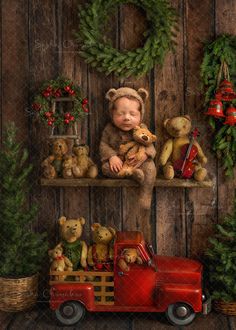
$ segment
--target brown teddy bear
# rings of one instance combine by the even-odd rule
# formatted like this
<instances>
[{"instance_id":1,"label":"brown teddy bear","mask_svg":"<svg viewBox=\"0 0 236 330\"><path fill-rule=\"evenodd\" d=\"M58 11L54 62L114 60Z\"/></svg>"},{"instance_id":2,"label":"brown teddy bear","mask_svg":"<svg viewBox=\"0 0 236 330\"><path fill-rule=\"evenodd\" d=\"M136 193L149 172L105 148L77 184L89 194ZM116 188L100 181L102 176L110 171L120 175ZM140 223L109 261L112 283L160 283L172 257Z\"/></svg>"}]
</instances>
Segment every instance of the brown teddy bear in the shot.
<instances>
[{"instance_id":1,"label":"brown teddy bear","mask_svg":"<svg viewBox=\"0 0 236 330\"><path fill-rule=\"evenodd\" d=\"M60 272L67 271L72 271L73 267L73 265L69 259L65 256L63 254L63 249L60 243L55 248L48 251L48 255L50 256L51 262L50 271L56 271ZM56 276L56 275L53 277L55 281L64 281L66 277L66 275L62 275Z\"/></svg>"},{"instance_id":2,"label":"brown teddy bear","mask_svg":"<svg viewBox=\"0 0 236 330\"><path fill-rule=\"evenodd\" d=\"M135 264L133 263L142 264L143 262L136 248L127 248L122 251L122 255L119 258L118 265L122 271L127 272L130 270L129 264Z\"/></svg>"},{"instance_id":3,"label":"brown teddy bear","mask_svg":"<svg viewBox=\"0 0 236 330\"><path fill-rule=\"evenodd\" d=\"M105 270L112 271L111 263L113 263L113 257L114 253L113 246L113 241L116 234L115 228L102 226L98 223L94 223L91 227L92 233L92 238L94 243L89 247L88 252L88 265L94 268L94 270Z\"/></svg>"},{"instance_id":4,"label":"brown teddy bear","mask_svg":"<svg viewBox=\"0 0 236 330\"><path fill-rule=\"evenodd\" d=\"M62 240L61 244L65 255L72 262L73 266L73 270L76 270L87 267L87 246L85 242L80 240L85 222L84 218L71 219L67 219L63 215L59 220L60 229L60 233Z\"/></svg>"},{"instance_id":5,"label":"brown teddy bear","mask_svg":"<svg viewBox=\"0 0 236 330\"><path fill-rule=\"evenodd\" d=\"M191 130L191 118L187 115L175 117L171 119L165 119L164 126L168 133L172 138L166 141L162 149L160 157L160 163L163 168L164 177L167 179L172 179L177 176L173 166L175 162L181 158L181 150L184 145L190 143L189 134ZM197 148L198 152L196 160L194 163L194 179L197 181L203 181L207 175L207 171L205 168L201 167L207 163L207 159L202 150L200 146L196 140L194 140L194 144Z\"/></svg>"},{"instance_id":6,"label":"brown teddy bear","mask_svg":"<svg viewBox=\"0 0 236 330\"><path fill-rule=\"evenodd\" d=\"M64 158L63 165L63 169L62 174L63 178L70 178L79 177L81 172L78 166L77 165L77 161L75 155L65 155Z\"/></svg>"},{"instance_id":7,"label":"brown teddy bear","mask_svg":"<svg viewBox=\"0 0 236 330\"><path fill-rule=\"evenodd\" d=\"M53 179L62 176L62 167L63 159L64 155L66 155L68 151L68 146L65 139L58 138L60 139L55 139L52 146L52 154L43 161L41 165L43 169L43 176L48 179Z\"/></svg>"},{"instance_id":8,"label":"brown teddy bear","mask_svg":"<svg viewBox=\"0 0 236 330\"><path fill-rule=\"evenodd\" d=\"M98 171L97 167L90 157L88 156L89 152L89 147L85 145L74 145L73 148L73 153L75 154L77 162L77 168L78 170L75 174L74 172L75 177L81 177L94 178L98 175Z\"/></svg>"},{"instance_id":9,"label":"brown teddy bear","mask_svg":"<svg viewBox=\"0 0 236 330\"><path fill-rule=\"evenodd\" d=\"M133 135L134 141L131 141L124 144L121 144L119 150L119 155L124 158L124 163L122 168L119 172L118 175L121 177L128 176L132 176L134 171L134 167L128 163L131 156L136 155L136 160L142 159L142 155L146 153L146 147L150 146L152 143L156 141L156 136L151 133L146 126L146 125L141 124L140 126L136 126L133 130ZM144 174L142 170L141 169L143 178L144 180Z\"/></svg>"}]
</instances>

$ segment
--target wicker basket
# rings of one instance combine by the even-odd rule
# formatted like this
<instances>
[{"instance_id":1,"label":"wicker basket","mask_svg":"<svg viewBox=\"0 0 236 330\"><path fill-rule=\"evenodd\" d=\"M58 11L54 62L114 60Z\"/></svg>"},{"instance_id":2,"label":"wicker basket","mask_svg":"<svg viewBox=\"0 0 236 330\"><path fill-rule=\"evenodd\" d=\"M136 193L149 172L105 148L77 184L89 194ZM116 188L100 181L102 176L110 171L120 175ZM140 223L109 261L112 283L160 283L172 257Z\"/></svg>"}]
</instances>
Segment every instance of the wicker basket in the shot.
<instances>
[{"instance_id":1,"label":"wicker basket","mask_svg":"<svg viewBox=\"0 0 236 330\"><path fill-rule=\"evenodd\" d=\"M38 276L37 274L30 277L20 278L16 279L4 278L0 277L0 289L1 287L0 296L0 311L13 312L22 311L27 309L31 307L35 304L37 300L38 290Z\"/></svg>"},{"instance_id":2,"label":"wicker basket","mask_svg":"<svg viewBox=\"0 0 236 330\"><path fill-rule=\"evenodd\" d=\"M236 316L236 302L230 302L218 301L214 301L213 304L213 306L216 311L226 315Z\"/></svg>"}]
</instances>

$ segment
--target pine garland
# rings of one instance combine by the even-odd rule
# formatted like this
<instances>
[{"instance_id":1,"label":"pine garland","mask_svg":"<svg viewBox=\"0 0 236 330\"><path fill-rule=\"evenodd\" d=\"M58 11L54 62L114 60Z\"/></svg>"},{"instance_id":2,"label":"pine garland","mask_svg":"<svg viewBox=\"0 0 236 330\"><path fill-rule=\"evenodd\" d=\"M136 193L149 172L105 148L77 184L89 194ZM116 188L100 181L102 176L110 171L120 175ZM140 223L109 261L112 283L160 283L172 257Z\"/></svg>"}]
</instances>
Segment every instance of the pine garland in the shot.
<instances>
[{"instance_id":1,"label":"pine garland","mask_svg":"<svg viewBox=\"0 0 236 330\"><path fill-rule=\"evenodd\" d=\"M207 267L209 279L210 289L212 294L212 298L216 300L222 300L226 302L236 302L236 283L235 279L236 269L236 198L234 204L234 210L232 214L225 217L224 221L220 224L216 225L216 232L214 236L209 239L211 246L206 252L207 258Z\"/></svg>"},{"instance_id":2,"label":"pine garland","mask_svg":"<svg viewBox=\"0 0 236 330\"><path fill-rule=\"evenodd\" d=\"M175 35L173 32L173 27L176 22L176 14L173 8L171 8L167 0L105 0L94 0L83 8L79 7L79 19L80 23L79 30L76 34L77 38L81 46L81 50L79 53L92 67L96 67L98 71L105 72L108 76L111 72L120 77L128 77L132 75L138 77L142 76L153 68L156 63L162 64L166 55L167 51L173 48L173 44L172 40ZM105 40L104 34L105 26L112 11L116 6L124 3L128 3L136 5L140 7L145 11L149 25L149 29L144 34L146 41L143 47L138 48L133 51L125 51L121 52L111 46L111 42Z\"/></svg>"},{"instance_id":3,"label":"pine garland","mask_svg":"<svg viewBox=\"0 0 236 330\"><path fill-rule=\"evenodd\" d=\"M236 86L236 36L226 35L222 35L213 42L210 43L205 46L205 51L203 61L201 67L201 74L206 91L205 92L205 105L207 109L210 99L214 99L214 94L217 87L217 79L221 64L224 60L228 65L232 83ZM233 177L233 170L236 163L236 127L223 124L224 120L210 117L209 119L209 123L214 132L212 148L223 167L226 176ZM224 101L223 104L224 109L226 108L226 104ZM235 100L231 102L236 106L236 102Z\"/></svg>"},{"instance_id":4,"label":"pine garland","mask_svg":"<svg viewBox=\"0 0 236 330\"><path fill-rule=\"evenodd\" d=\"M9 277L16 277L31 276L39 271L41 262L44 257L48 246L45 240L45 234L35 233L31 231L30 226L37 213L37 209L35 205L31 207L27 207L27 201L29 190L29 175L32 170L32 165L27 165L28 153L26 149L22 149L20 144L16 140L16 126L12 123L7 126L5 138L3 143L3 147L0 151L0 174L1 178L0 183L0 208L1 230L0 249L1 253L0 264L0 276Z\"/></svg>"}]
</instances>

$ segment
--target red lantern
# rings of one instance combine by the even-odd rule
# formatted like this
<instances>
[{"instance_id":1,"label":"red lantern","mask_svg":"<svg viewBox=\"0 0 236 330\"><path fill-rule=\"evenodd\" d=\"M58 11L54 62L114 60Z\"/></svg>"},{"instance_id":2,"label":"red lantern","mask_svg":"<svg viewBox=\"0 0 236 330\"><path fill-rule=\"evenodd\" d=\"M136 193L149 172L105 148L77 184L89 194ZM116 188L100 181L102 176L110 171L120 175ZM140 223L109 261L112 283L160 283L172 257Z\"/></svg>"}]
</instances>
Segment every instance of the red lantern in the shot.
<instances>
[{"instance_id":1,"label":"red lantern","mask_svg":"<svg viewBox=\"0 0 236 330\"><path fill-rule=\"evenodd\" d=\"M231 126L234 126L236 123L236 108L232 105L231 105L227 108L226 115L227 115L226 119L227 120L223 123Z\"/></svg>"},{"instance_id":2,"label":"red lantern","mask_svg":"<svg viewBox=\"0 0 236 330\"><path fill-rule=\"evenodd\" d=\"M224 113L223 112L223 106L222 102L218 99L214 99L210 101L210 104L206 113L204 114L216 117L225 117Z\"/></svg>"},{"instance_id":3,"label":"red lantern","mask_svg":"<svg viewBox=\"0 0 236 330\"><path fill-rule=\"evenodd\" d=\"M220 83L220 84L219 88L216 93L219 94L221 94L221 100L224 101L230 101L234 99L235 98L235 94L233 88L233 86L231 82L225 79Z\"/></svg>"}]
</instances>

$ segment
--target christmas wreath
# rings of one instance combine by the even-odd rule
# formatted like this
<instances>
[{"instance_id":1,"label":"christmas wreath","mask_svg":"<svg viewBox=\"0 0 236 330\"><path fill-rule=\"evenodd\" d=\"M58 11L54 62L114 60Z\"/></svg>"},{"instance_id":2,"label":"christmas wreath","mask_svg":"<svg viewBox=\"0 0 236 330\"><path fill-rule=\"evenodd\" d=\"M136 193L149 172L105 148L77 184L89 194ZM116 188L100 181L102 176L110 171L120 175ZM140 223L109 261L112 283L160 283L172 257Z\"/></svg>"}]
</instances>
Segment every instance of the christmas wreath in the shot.
<instances>
[{"instance_id":1,"label":"christmas wreath","mask_svg":"<svg viewBox=\"0 0 236 330\"><path fill-rule=\"evenodd\" d=\"M236 36L226 35L222 35L213 42L211 42L205 46L205 51L203 61L201 67L201 74L205 88L205 106L208 108L206 114L209 115L209 123L212 128L214 133L213 138L213 150L223 166L226 176L233 176L233 170L236 163L236 111L235 107L236 103L236 95L233 89L233 83L235 86L236 80Z\"/></svg>"},{"instance_id":2,"label":"christmas wreath","mask_svg":"<svg viewBox=\"0 0 236 330\"><path fill-rule=\"evenodd\" d=\"M79 53L92 67L96 67L98 71L107 73L107 75L113 72L120 77L127 77L132 76L140 77L153 68L156 63L162 64L166 53L173 47L173 26L176 21L175 9L171 8L167 0L105 0L94 0L83 8L79 8L80 29L76 34L78 40L81 46L81 50ZM144 46L131 51L126 50L122 52L112 47L111 42L106 40L104 36L105 25L111 13L110 12L116 5L127 3L136 5L140 7L146 12L147 20L149 24L149 29L143 34L146 38Z\"/></svg>"},{"instance_id":3,"label":"christmas wreath","mask_svg":"<svg viewBox=\"0 0 236 330\"><path fill-rule=\"evenodd\" d=\"M67 126L76 122L88 112L88 99L82 98L81 93L81 88L70 80L66 78L59 77L55 80L50 80L44 83L40 89L39 93L34 99L32 106L33 111L38 113L40 119L48 125L53 127L66 125ZM74 106L70 112L53 112L52 109L53 102L57 100L63 100L63 98L70 98L74 102Z\"/></svg>"}]
</instances>

